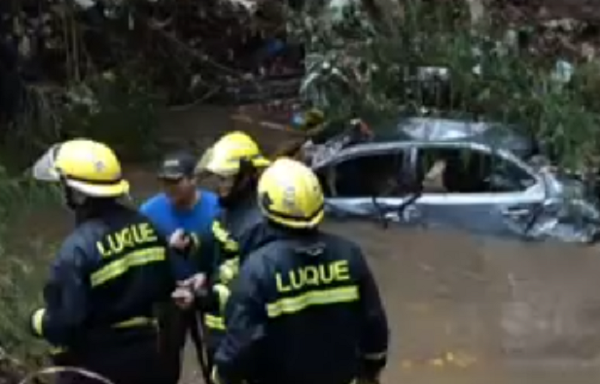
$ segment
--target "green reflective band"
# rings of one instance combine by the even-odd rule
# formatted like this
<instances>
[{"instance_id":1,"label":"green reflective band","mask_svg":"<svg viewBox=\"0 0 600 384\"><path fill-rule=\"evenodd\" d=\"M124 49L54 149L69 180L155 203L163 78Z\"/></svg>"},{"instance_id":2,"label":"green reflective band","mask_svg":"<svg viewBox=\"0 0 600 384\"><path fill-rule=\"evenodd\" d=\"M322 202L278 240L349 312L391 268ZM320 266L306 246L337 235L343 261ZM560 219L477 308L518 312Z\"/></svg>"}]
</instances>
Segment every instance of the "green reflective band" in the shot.
<instances>
[{"instance_id":1,"label":"green reflective band","mask_svg":"<svg viewBox=\"0 0 600 384\"><path fill-rule=\"evenodd\" d=\"M226 251L232 252L236 252L239 250L239 246L237 242L232 239L230 235L223 227L220 222L216 221L212 224L211 230L217 241L221 244Z\"/></svg>"},{"instance_id":2,"label":"green reflective band","mask_svg":"<svg viewBox=\"0 0 600 384\"><path fill-rule=\"evenodd\" d=\"M225 306L229 297L231 292L230 291L228 287L222 284L217 284L213 286L213 291L218 295L219 307L219 312L224 313Z\"/></svg>"},{"instance_id":3,"label":"green reflective band","mask_svg":"<svg viewBox=\"0 0 600 384\"><path fill-rule=\"evenodd\" d=\"M109 263L95 272L91 274L90 280L92 287L96 287L121 276L131 268L146 265L152 263L166 260L166 252L164 247L154 247L140 250L129 253L120 258Z\"/></svg>"},{"instance_id":4,"label":"green reflective band","mask_svg":"<svg viewBox=\"0 0 600 384\"><path fill-rule=\"evenodd\" d=\"M282 298L273 303L267 304L266 308L268 316L272 318L284 315L297 313L311 306L326 305L351 302L359 300L359 291L357 286L349 286L345 287L327 289L310 291L295 297Z\"/></svg>"},{"instance_id":5,"label":"green reflective band","mask_svg":"<svg viewBox=\"0 0 600 384\"><path fill-rule=\"evenodd\" d=\"M225 261L219 268L219 280L223 283L227 284L238 274L239 268L239 259L238 257Z\"/></svg>"},{"instance_id":6,"label":"green reflective band","mask_svg":"<svg viewBox=\"0 0 600 384\"><path fill-rule=\"evenodd\" d=\"M43 308L41 309L36 310L32 318L32 326L34 331L36 335L42 337L43 335L43 326L45 314L45 309Z\"/></svg>"},{"instance_id":7,"label":"green reflective band","mask_svg":"<svg viewBox=\"0 0 600 384\"><path fill-rule=\"evenodd\" d=\"M225 325L224 320L222 317L206 314L204 318L205 325L209 328L221 330L225 330L226 329Z\"/></svg>"}]
</instances>

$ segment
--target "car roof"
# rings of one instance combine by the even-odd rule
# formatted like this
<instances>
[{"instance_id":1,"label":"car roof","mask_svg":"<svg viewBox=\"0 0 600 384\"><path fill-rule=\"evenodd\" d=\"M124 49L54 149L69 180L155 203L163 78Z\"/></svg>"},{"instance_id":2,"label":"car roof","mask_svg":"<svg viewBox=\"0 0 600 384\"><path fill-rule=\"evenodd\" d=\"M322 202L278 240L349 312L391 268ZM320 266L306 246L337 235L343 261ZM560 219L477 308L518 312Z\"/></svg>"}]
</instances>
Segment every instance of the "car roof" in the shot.
<instances>
[{"instance_id":1,"label":"car roof","mask_svg":"<svg viewBox=\"0 0 600 384\"><path fill-rule=\"evenodd\" d=\"M499 123L477 122L437 118L429 118L414 117L402 119L395 124L383 127L377 130L375 141L380 142L387 142L402 141L431 143L458 142L475 143L499 149L506 150L521 158L528 157L537 151L537 145L533 139L518 133L516 128Z\"/></svg>"}]
</instances>

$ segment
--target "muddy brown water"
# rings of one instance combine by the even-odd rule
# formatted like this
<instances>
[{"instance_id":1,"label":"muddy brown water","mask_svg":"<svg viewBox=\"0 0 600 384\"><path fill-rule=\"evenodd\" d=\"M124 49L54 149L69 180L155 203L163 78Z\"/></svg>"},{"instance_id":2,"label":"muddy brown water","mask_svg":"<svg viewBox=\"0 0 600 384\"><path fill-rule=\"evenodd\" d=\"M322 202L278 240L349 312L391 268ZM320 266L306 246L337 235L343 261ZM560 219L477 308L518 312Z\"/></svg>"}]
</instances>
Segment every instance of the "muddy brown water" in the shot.
<instances>
[{"instance_id":1,"label":"muddy brown water","mask_svg":"<svg viewBox=\"0 0 600 384\"><path fill-rule=\"evenodd\" d=\"M387 309L392 331L391 352L383 383L444 384L578 384L597 383L600 379L600 255L599 249L557 244L528 244L477 238L461 233L395 228L384 230L375 223L353 222L349 223L327 223L327 229L354 239L362 245L378 281ZM174 141L201 146L218 136L220 132L232 128L227 110L212 108L193 108L166 113L163 119L164 135ZM55 209L28 217L18 226L49 238L60 239L70 227L66 214L58 215ZM157 187L149 166L129 166L127 172L137 196L142 197L154 193ZM253 134L270 150L283 137L283 133L254 130ZM183 383L200 382L192 352L187 354Z\"/></svg>"}]
</instances>

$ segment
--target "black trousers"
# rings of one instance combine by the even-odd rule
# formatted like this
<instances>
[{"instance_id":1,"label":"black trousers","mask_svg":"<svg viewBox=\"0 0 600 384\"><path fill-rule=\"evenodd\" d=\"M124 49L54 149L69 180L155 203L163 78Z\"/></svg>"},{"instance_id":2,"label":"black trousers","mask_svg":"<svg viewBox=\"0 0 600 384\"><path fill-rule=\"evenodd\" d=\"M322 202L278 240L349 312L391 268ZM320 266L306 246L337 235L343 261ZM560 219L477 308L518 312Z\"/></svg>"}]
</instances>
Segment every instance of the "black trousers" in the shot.
<instances>
[{"instance_id":1,"label":"black trousers","mask_svg":"<svg viewBox=\"0 0 600 384\"><path fill-rule=\"evenodd\" d=\"M159 313L160 340L161 352L169 367L173 381L178 382L181 375L183 359L183 353L189 332L195 348L198 362L201 364L207 359L203 340L202 339L201 323L199 315L193 310L187 311L183 311L178 308L172 303L166 303L161 306Z\"/></svg>"},{"instance_id":2,"label":"black trousers","mask_svg":"<svg viewBox=\"0 0 600 384\"><path fill-rule=\"evenodd\" d=\"M78 367L98 374L117 384L177 384L170 373L169 368L161 356L158 346L158 334L148 337L137 337L129 339L124 338L117 343L110 343L95 345L89 344L85 348L59 354L54 357L54 363L58 365ZM56 384L99 384L97 380L74 373L60 373Z\"/></svg>"}]
</instances>

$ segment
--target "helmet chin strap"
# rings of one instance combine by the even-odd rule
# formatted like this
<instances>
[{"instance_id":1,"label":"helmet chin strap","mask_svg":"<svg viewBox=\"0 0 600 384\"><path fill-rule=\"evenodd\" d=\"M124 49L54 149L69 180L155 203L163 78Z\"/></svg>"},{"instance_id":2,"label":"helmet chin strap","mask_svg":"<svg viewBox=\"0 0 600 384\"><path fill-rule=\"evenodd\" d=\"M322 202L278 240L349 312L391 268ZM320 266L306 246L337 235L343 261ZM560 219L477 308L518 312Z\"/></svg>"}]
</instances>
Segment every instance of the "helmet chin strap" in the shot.
<instances>
[{"instance_id":1,"label":"helmet chin strap","mask_svg":"<svg viewBox=\"0 0 600 384\"><path fill-rule=\"evenodd\" d=\"M83 194L63 183L63 197L65 206L72 211L76 211L82 208L85 204L87 197Z\"/></svg>"},{"instance_id":2,"label":"helmet chin strap","mask_svg":"<svg viewBox=\"0 0 600 384\"><path fill-rule=\"evenodd\" d=\"M236 176L232 188L226 196L219 196L219 202L223 207L227 207L246 197L248 193L252 193L255 186L253 182L255 171L254 166L246 162L241 162L240 171Z\"/></svg>"}]
</instances>

